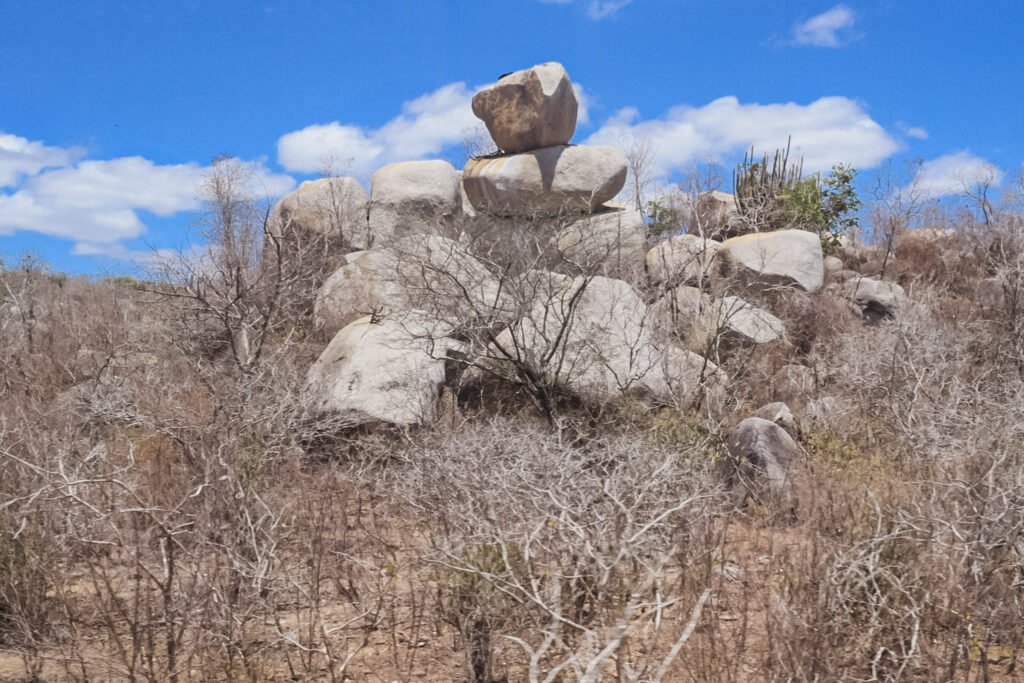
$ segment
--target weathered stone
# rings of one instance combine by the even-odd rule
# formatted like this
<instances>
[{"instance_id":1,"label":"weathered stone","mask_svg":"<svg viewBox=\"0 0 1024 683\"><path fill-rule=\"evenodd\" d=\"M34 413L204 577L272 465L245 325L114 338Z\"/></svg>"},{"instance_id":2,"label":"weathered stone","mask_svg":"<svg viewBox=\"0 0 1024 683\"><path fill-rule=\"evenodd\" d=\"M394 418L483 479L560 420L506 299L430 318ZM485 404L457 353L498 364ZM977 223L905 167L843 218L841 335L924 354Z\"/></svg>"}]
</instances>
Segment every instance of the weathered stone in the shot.
<instances>
[{"instance_id":1,"label":"weathered stone","mask_svg":"<svg viewBox=\"0 0 1024 683\"><path fill-rule=\"evenodd\" d=\"M525 153L487 158L471 159L466 165L463 176L463 186L474 207L479 211L501 216L541 217L591 212L614 197L623 188L626 177L626 159L622 152L611 146L553 146Z\"/></svg>"},{"instance_id":2,"label":"weathered stone","mask_svg":"<svg viewBox=\"0 0 1024 683\"><path fill-rule=\"evenodd\" d=\"M568 75L562 65L556 62L549 62L502 76L496 84L484 88L475 94L472 101L473 113L483 121L498 147L505 152L514 153L569 143L575 131L578 108L577 98Z\"/></svg>"},{"instance_id":3,"label":"weathered stone","mask_svg":"<svg viewBox=\"0 0 1024 683\"><path fill-rule=\"evenodd\" d=\"M794 417L788 406L782 402L774 402L765 405L760 408L754 413L753 417L762 418L779 425L788 432L795 433L797 429L797 425Z\"/></svg>"},{"instance_id":4,"label":"weathered stone","mask_svg":"<svg viewBox=\"0 0 1024 683\"><path fill-rule=\"evenodd\" d=\"M646 227L641 213L627 208L610 208L606 206L598 212L578 219L559 232L552 240L561 258L588 272L593 272L596 265L604 274L626 274L637 272L642 268L646 245L645 237Z\"/></svg>"},{"instance_id":5,"label":"weathered stone","mask_svg":"<svg viewBox=\"0 0 1024 683\"><path fill-rule=\"evenodd\" d=\"M742 232L742 222L736 203L734 195L720 191L714 190L702 194L697 198L690 221L690 230L692 234L719 240L726 239Z\"/></svg>"},{"instance_id":6,"label":"weathered stone","mask_svg":"<svg viewBox=\"0 0 1024 683\"><path fill-rule=\"evenodd\" d=\"M645 259L649 278L655 283L691 284L696 285L708 277L711 263L720 245L717 241L689 234L675 236L658 244L647 253Z\"/></svg>"},{"instance_id":7,"label":"weathered stone","mask_svg":"<svg viewBox=\"0 0 1024 683\"><path fill-rule=\"evenodd\" d=\"M651 316L656 329L668 331L683 342L688 349L704 354L713 349L720 353L728 353L736 348L766 343L783 338L785 334L785 324L773 315L737 297L728 296L717 299L696 288L681 285L651 306Z\"/></svg>"},{"instance_id":8,"label":"weathered stone","mask_svg":"<svg viewBox=\"0 0 1024 683\"><path fill-rule=\"evenodd\" d=\"M823 263L825 276L831 280L834 280L838 274L844 271L845 267L841 259L834 256L825 256Z\"/></svg>"},{"instance_id":9,"label":"weathered stone","mask_svg":"<svg viewBox=\"0 0 1024 683\"><path fill-rule=\"evenodd\" d=\"M438 394L445 377L445 344L434 339L434 331L421 325L414 317L374 319L368 316L353 322L337 333L307 374L306 394L319 412L329 415L347 425L380 422L404 426L431 422L436 415Z\"/></svg>"},{"instance_id":10,"label":"weathered stone","mask_svg":"<svg viewBox=\"0 0 1024 683\"><path fill-rule=\"evenodd\" d=\"M726 441L732 468L732 483L742 489L745 498L764 503L782 503L791 500L793 490L791 476L791 470L800 453L799 447L785 430L774 422L758 417L750 417L741 422Z\"/></svg>"},{"instance_id":11,"label":"weathered stone","mask_svg":"<svg viewBox=\"0 0 1024 683\"><path fill-rule=\"evenodd\" d=\"M325 178L304 182L295 190L281 199L275 207L268 221L268 230L275 236L287 235L293 230L328 236L339 245L360 249L366 248L368 240L367 214L369 198L361 184L352 177L338 178Z\"/></svg>"},{"instance_id":12,"label":"weathered stone","mask_svg":"<svg viewBox=\"0 0 1024 683\"><path fill-rule=\"evenodd\" d=\"M907 297L902 287L895 283L864 277L854 277L846 281L843 286L843 293L858 309L863 318L869 322L877 322L881 320L894 318L902 307L907 304Z\"/></svg>"},{"instance_id":13,"label":"weathered stone","mask_svg":"<svg viewBox=\"0 0 1024 683\"><path fill-rule=\"evenodd\" d=\"M453 240L433 235L412 235L387 247L367 251L332 274L318 292L314 307L314 320L317 327L330 336L360 317L414 309L423 310L456 327L460 318L472 317L475 313L486 319L504 320L498 312L504 304L497 281L484 266L468 252L465 246Z\"/></svg>"},{"instance_id":14,"label":"weathered stone","mask_svg":"<svg viewBox=\"0 0 1024 683\"><path fill-rule=\"evenodd\" d=\"M819 237L813 233L801 230L781 230L772 232L753 233L729 239L722 243L716 255L712 268L712 282L716 289L724 289L732 287L751 287L763 291L781 287L795 287L811 293L822 288L824 275L823 255Z\"/></svg>"},{"instance_id":15,"label":"weathered stone","mask_svg":"<svg viewBox=\"0 0 1024 683\"><path fill-rule=\"evenodd\" d=\"M527 365L539 376L566 387L578 395L593 400L604 400L632 390L649 392L663 398L675 397L674 391L696 391L702 369L707 377L717 374L717 366L681 349L669 350L671 345L657 346L645 321L646 307L637 292L626 282L602 277L576 277L552 295L538 298L529 315L500 334L492 353L501 358L501 348L514 362Z\"/></svg>"},{"instance_id":16,"label":"weathered stone","mask_svg":"<svg viewBox=\"0 0 1024 683\"><path fill-rule=\"evenodd\" d=\"M448 162L440 160L406 162L386 165L375 173L372 180L369 207L369 229L372 245L380 246L412 234L448 234L455 220L462 215L462 197L458 172Z\"/></svg>"}]
</instances>

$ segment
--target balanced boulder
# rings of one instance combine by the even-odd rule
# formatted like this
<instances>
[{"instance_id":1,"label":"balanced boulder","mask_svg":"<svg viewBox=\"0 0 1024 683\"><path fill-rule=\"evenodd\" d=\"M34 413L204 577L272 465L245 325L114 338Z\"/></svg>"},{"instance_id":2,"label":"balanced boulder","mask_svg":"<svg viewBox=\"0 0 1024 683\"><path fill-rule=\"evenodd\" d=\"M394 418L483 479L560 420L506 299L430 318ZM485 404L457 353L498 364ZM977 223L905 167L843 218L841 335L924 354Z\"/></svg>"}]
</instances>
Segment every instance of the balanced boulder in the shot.
<instances>
[{"instance_id":1,"label":"balanced boulder","mask_svg":"<svg viewBox=\"0 0 1024 683\"><path fill-rule=\"evenodd\" d=\"M791 229L771 232L752 233L728 239L722 243L716 255L712 270L712 282L716 289L742 288L751 287L760 291L766 291L781 287L795 287L811 293L822 288L824 276L823 254L819 237L813 232Z\"/></svg>"},{"instance_id":2,"label":"balanced boulder","mask_svg":"<svg viewBox=\"0 0 1024 683\"><path fill-rule=\"evenodd\" d=\"M466 165L463 176L463 184L467 195L475 208L479 211L501 216L516 216L529 218L557 216L573 213L590 213L614 197L624 186L627 170L626 158L618 148L603 146L571 146L559 145L513 155L471 159Z\"/></svg>"},{"instance_id":3,"label":"balanced boulder","mask_svg":"<svg viewBox=\"0 0 1024 683\"><path fill-rule=\"evenodd\" d=\"M307 376L306 395L318 411L351 426L379 422L405 426L431 422L436 414L439 391L445 377L445 344L436 340L435 331L413 316L379 319L368 316L350 324L336 334L328 346L311 368Z\"/></svg>"},{"instance_id":4,"label":"balanced boulder","mask_svg":"<svg viewBox=\"0 0 1024 683\"><path fill-rule=\"evenodd\" d=\"M449 232L453 223L462 213L462 197L459 174L451 164L442 160L404 162L386 165L377 171L372 178L369 208L369 231L373 245L378 246L416 233L444 234Z\"/></svg>"},{"instance_id":5,"label":"balanced boulder","mask_svg":"<svg viewBox=\"0 0 1024 683\"><path fill-rule=\"evenodd\" d=\"M578 108L577 98L568 75L560 63L550 62L502 76L496 84L486 87L474 95L472 102L473 113L483 121L499 149L510 154L569 143L575 131Z\"/></svg>"}]
</instances>

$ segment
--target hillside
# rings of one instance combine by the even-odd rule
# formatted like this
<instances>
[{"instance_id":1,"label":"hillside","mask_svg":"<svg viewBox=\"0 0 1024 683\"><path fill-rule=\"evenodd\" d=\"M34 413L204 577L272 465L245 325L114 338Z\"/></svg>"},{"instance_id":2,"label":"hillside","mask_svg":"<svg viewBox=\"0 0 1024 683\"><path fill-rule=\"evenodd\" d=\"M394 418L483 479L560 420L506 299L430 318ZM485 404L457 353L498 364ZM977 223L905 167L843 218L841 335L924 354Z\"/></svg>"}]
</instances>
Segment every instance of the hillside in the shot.
<instances>
[{"instance_id":1,"label":"hillside","mask_svg":"<svg viewBox=\"0 0 1024 683\"><path fill-rule=\"evenodd\" d=\"M472 99L492 139L460 170L442 160L391 163L375 172L369 194L355 178L327 177L307 182L269 208L240 191L248 168L233 157L220 158L200 189L207 249L155 256L146 279L62 276L31 257L0 271L0 680L663 681L832 680L1017 681L1024 631L1024 182L1005 192L999 205L977 197L946 210L905 189L876 198L857 221L849 167L813 177L780 153L740 164L732 195L701 182L674 184L653 202L616 203L641 171L635 149L569 144L576 129L578 96L560 63L508 73Z\"/></svg>"}]
</instances>

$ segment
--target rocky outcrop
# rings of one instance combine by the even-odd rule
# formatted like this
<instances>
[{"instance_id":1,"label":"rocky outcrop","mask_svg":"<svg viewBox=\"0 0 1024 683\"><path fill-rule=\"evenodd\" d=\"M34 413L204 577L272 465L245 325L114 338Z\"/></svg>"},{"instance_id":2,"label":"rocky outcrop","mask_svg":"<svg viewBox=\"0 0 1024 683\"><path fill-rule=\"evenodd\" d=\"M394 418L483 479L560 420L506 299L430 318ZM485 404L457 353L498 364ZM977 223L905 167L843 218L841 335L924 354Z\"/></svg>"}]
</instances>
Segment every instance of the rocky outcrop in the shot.
<instances>
[{"instance_id":1,"label":"rocky outcrop","mask_svg":"<svg viewBox=\"0 0 1024 683\"><path fill-rule=\"evenodd\" d=\"M272 235L279 236L288 234L294 230L328 236L335 243L357 249L365 249L368 242L367 210L369 199L365 190L359 182L352 177L338 178L325 178L304 182L295 190L284 197L275 207L268 221L268 229Z\"/></svg>"},{"instance_id":2,"label":"rocky outcrop","mask_svg":"<svg viewBox=\"0 0 1024 683\"><path fill-rule=\"evenodd\" d=\"M626 177L626 160L624 154L612 146L553 146L513 155L472 159L465 166L463 181L466 193L477 210L500 216L545 217L574 213L590 213L614 197L623 188Z\"/></svg>"},{"instance_id":3,"label":"rocky outcrop","mask_svg":"<svg viewBox=\"0 0 1024 683\"><path fill-rule=\"evenodd\" d=\"M655 284L663 283L697 285L708 277L710 265L721 244L714 240L702 238L696 235L685 234L675 236L660 243L648 251L645 258L648 275Z\"/></svg>"},{"instance_id":4,"label":"rocky outcrop","mask_svg":"<svg viewBox=\"0 0 1024 683\"><path fill-rule=\"evenodd\" d=\"M902 287L895 283L864 277L855 277L847 280L843 286L843 293L854 305L862 317L867 321L872 323L895 318L901 309L907 302L907 297Z\"/></svg>"},{"instance_id":5,"label":"rocky outcrop","mask_svg":"<svg viewBox=\"0 0 1024 683\"><path fill-rule=\"evenodd\" d=\"M800 449L789 434L776 423L759 417L751 417L742 421L727 439L727 445L732 473L731 482L742 491L744 499L751 499L760 503L779 503L791 501L793 488L790 470L800 454Z\"/></svg>"},{"instance_id":6,"label":"rocky outcrop","mask_svg":"<svg viewBox=\"0 0 1024 683\"><path fill-rule=\"evenodd\" d=\"M444 235L450 232L454 221L462 214L462 197L459 174L448 162L440 160L399 162L384 166L375 173L372 180L369 207L369 232L373 246L380 246L412 234L426 233Z\"/></svg>"},{"instance_id":7,"label":"rocky outcrop","mask_svg":"<svg viewBox=\"0 0 1024 683\"><path fill-rule=\"evenodd\" d=\"M464 246L456 241L434 235L412 235L389 246L367 251L332 274L318 292L314 308L315 325L330 336L356 319L372 314L378 315L414 309L425 311L456 328L460 318L472 318L474 314L483 319L506 320L501 314L504 303L498 281Z\"/></svg>"},{"instance_id":8,"label":"rocky outcrop","mask_svg":"<svg viewBox=\"0 0 1024 683\"><path fill-rule=\"evenodd\" d=\"M403 426L432 422L436 414L439 391L445 376L445 343L436 339L436 332L414 316L375 319L368 316L353 322L337 333L308 373L305 391L316 410L346 425L353 426L366 423L385 423Z\"/></svg>"},{"instance_id":9,"label":"rocky outcrop","mask_svg":"<svg viewBox=\"0 0 1024 683\"><path fill-rule=\"evenodd\" d=\"M642 215L634 209L604 206L600 211L577 220L558 232L552 241L561 259L587 272L591 272L596 267L606 275L637 273L641 271L646 248L645 234L646 228Z\"/></svg>"},{"instance_id":10,"label":"rocky outcrop","mask_svg":"<svg viewBox=\"0 0 1024 683\"><path fill-rule=\"evenodd\" d=\"M577 277L569 281L551 296L539 298L528 315L499 335L493 353L498 358L504 357L527 366L538 376L560 385L587 399L604 400L628 391L644 391L668 399L674 390L696 391L701 371L707 376L714 375L718 370L714 365L682 349L666 351L671 345L657 346L646 321L646 307L634 288L623 281L600 277Z\"/></svg>"},{"instance_id":11,"label":"rocky outcrop","mask_svg":"<svg viewBox=\"0 0 1024 683\"><path fill-rule=\"evenodd\" d=\"M751 287L760 291L768 291L781 287L794 287L809 292L818 291L823 286L824 271L823 254L819 237L813 233L801 230L782 230L773 232L753 233L729 239L722 243L716 255L712 268L712 282L716 289L744 288Z\"/></svg>"},{"instance_id":12,"label":"rocky outcrop","mask_svg":"<svg viewBox=\"0 0 1024 683\"><path fill-rule=\"evenodd\" d=\"M575 131L578 108L577 98L568 75L560 63L551 62L503 75L497 83L484 88L475 94L472 101L473 113L484 122L498 148L505 152L515 153L569 143Z\"/></svg>"}]
</instances>

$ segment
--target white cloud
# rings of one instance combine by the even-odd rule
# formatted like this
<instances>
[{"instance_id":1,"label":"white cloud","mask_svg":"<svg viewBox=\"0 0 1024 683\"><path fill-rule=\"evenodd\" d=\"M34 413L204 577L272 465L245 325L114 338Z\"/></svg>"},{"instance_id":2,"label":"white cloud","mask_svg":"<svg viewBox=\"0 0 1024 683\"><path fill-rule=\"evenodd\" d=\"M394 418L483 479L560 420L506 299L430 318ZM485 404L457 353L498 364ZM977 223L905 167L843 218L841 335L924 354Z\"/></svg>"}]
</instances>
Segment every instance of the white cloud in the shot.
<instances>
[{"instance_id":1,"label":"white cloud","mask_svg":"<svg viewBox=\"0 0 1024 683\"><path fill-rule=\"evenodd\" d=\"M929 137L927 130L922 127L916 126L907 129L906 132L907 136L910 137L923 140Z\"/></svg>"},{"instance_id":2,"label":"white cloud","mask_svg":"<svg viewBox=\"0 0 1024 683\"><path fill-rule=\"evenodd\" d=\"M632 2L632 0L591 0L587 10L587 16L593 20L599 20L614 15L620 10Z\"/></svg>"},{"instance_id":3,"label":"white cloud","mask_svg":"<svg viewBox=\"0 0 1024 683\"><path fill-rule=\"evenodd\" d=\"M844 4L839 4L823 13L810 18L796 25L793 30L792 41L795 45L835 48L842 47L857 37L852 32L856 19L851 9Z\"/></svg>"},{"instance_id":4,"label":"white cloud","mask_svg":"<svg viewBox=\"0 0 1024 683\"><path fill-rule=\"evenodd\" d=\"M473 92L462 81L445 86L404 104L402 113L381 127L373 129L337 122L311 125L303 129L283 135L278 141L278 162L291 172L316 173L327 163L339 165L343 171L364 179L384 164L439 155L446 146L461 142L468 130L474 129L479 122L472 112L471 103Z\"/></svg>"},{"instance_id":5,"label":"white cloud","mask_svg":"<svg viewBox=\"0 0 1024 683\"><path fill-rule=\"evenodd\" d=\"M47 146L38 141L30 141L23 137L0 132L0 187L13 187L25 176L35 175L47 168L67 166L84 155L84 149L76 147L66 148Z\"/></svg>"},{"instance_id":6,"label":"white cloud","mask_svg":"<svg viewBox=\"0 0 1024 683\"><path fill-rule=\"evenodd\" d=\"M994 186L999 186L1003 179L1003 172L992 163L963 150L952 154L947 154L922 164L915 178L916 189L928 197L939 197L959 194L971 189L979 183L984 183Z\"/></svg>"},{"instance_id":7,"label":"white cloud","mask_svg":"<svg viewBox=\"0 0 1024 683\"><path fill-rule=\"evenodd\" d=\"M586 91L583 85L574 82L572 85L579 104L578 109L577 121L578 125L590 126L591 122L589 111L594 103L593 98Z\"/></svg>"},{"instance_id":8,"label":"white cloud","mask_svg":"<svg viewBox=\"0 0 1024 683\"><path fill-rule=\"evenodd\" d=\"M587 144L609 144L625 148L634 139L648 140L653 151L654 171L663 175L687 165L707 160L730 161L752 146L757 154L784 147L791 135L793 157L803 156L805 171L827 170L835 163L848 163L860 168L875 166L900 148L899 143L866 113L858 103L845 97L826 97L806 105L793 103L777 104L742 104L735 96L721 98L701 107L682 105L674 107L662 118L643 121L635 108L623 108L586 140Z\"/></svg>"},{"instance_id":9,"label":"white cloud","mask_svg":"<svg viewBox=\"0 0 1024 683\"><path fill-rule=\"evenodd\" d=\"M86 160L78 164L45 172L27 179L12 194L0 194L0 234L10 234L17 230L26 230L92 245L112 245L120 241L137 237L146 232L146 226L138 215L138 211L148 211L162 217L197 209L199 205L194 192L207 169L196 164L160 165L141 157L125 157L109 160ZM257 168L259 191L276 196L294 187L294 180L288 176L271 173L260 163ZM107 252L113 254L118 248L107 246Z\"/></svg>"}]
</instances>

